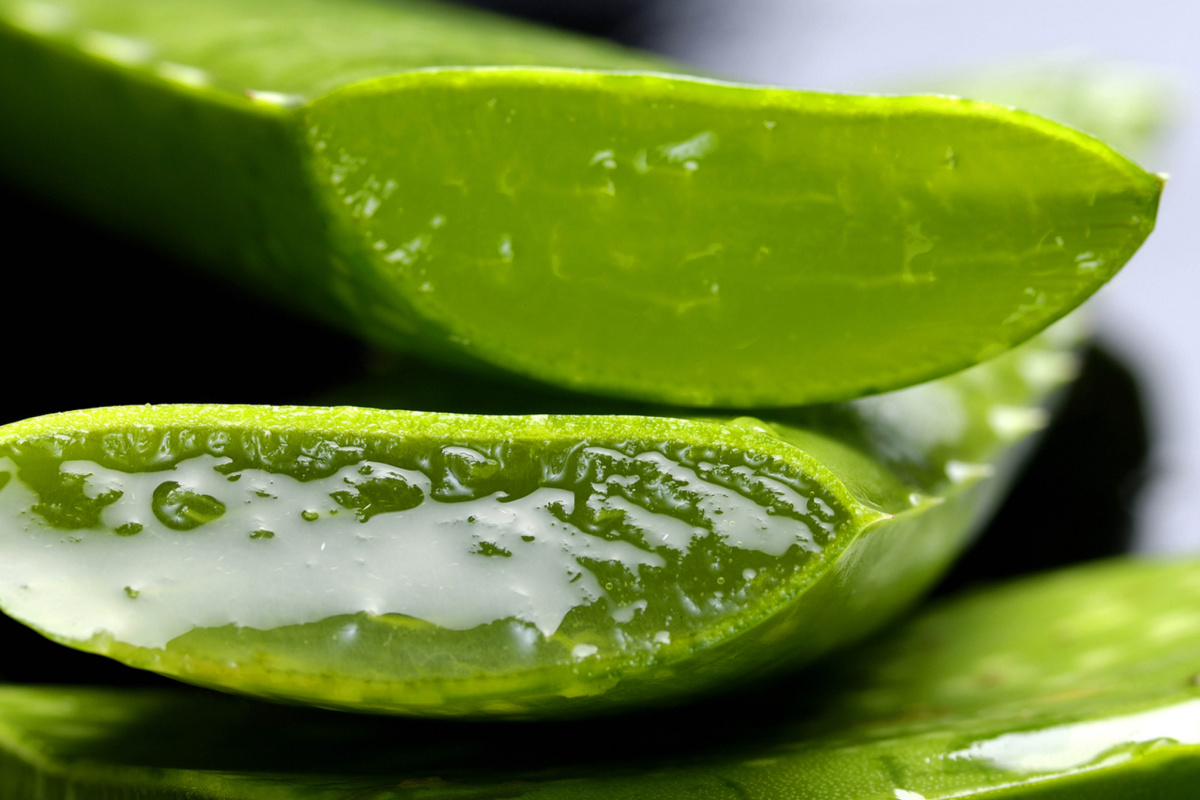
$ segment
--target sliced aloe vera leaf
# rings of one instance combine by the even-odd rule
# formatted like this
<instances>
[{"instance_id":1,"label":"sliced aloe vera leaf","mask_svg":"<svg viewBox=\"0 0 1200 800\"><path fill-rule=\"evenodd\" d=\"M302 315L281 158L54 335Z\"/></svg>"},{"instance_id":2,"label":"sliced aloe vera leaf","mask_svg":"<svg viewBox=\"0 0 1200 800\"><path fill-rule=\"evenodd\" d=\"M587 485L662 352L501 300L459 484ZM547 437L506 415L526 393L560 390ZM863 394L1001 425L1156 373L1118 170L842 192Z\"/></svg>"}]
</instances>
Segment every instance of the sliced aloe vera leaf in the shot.
<instances>
[{"instance_id":1,"label":"sliced aloe vera leaf","mask_svg":"<svg viewBox=\"0 0 1200 800\"><path fill-rule=\"evenodd\" d=\"M1045 421L1044 401L1070 374L1075 331L1059 327L1001 358L940 381L852 403L782 412L770 421L562 415L488 416L336 409L195 406L125 407L54 415L0 427L0 605L6 613L62 643L199 684L333 707L430 715L573 715L663 703L802 662L866 634L911 602L960 550L1015 466L1020 444Z\"/></svg>"},{"instance_id":2,"label":"sliced aloe vera leaf","mask_svg":"<svg viewBox=\"0 0 1200 800\"><path fill-rule=\"evenodd\" d=\"M134 797L149 800L241 800L525 797L538 800L704 797L714 800L774 800L781 797L819 797L831 800L938 800L949 798L1112 800L1191 797L1200 777L1200 689L1194 679L1200 662L1200 562L1173 563L1114 562L1050 574L941 603L871 645L850 652L818 671L739 699L641 718L616 718L566 724L527 724L510 736L496 728L352 717L184 692L0 687L0 799Z\"/></svg>"},{"instance_id":3,"label":"sliced aloe vera leaf","mask_svg":"<svg viewBox=\"0 0 1200 800\"><path fill-rule=\"evenodd\" d=\"M662 65L621 51L425 6L303 0L281 15L231 0L179 2L65 2L61 19L41 19L27 4L7 0L0 29L0 111L8 121L0 167L41 190L384 344L466 364L490 365L577 390L690 405L777 406L848 398L934 378L987 358L1030 336L1084 300L1128 260L1153 227L1162 182L1087 135L1021 112L940 97L854 97L745 86L664 74Z\"/></svg>"}]
</instances>

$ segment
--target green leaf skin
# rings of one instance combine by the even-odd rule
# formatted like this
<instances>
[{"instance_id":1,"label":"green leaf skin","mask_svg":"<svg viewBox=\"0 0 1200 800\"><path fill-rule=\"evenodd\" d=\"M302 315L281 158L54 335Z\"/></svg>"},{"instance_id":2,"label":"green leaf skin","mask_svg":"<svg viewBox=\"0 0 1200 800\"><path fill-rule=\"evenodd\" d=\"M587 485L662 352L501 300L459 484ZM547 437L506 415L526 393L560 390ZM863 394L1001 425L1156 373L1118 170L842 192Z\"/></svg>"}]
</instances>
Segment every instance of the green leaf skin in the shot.
<instances>
[{"instance_id":1,"label":"green leaf skin","mask_svg":"<svg viewBox=\"0 0 1200 800\"><path fill-rule=\"evenodd\" d=\"M899 91L911 93L915 89L925 92L945 93L1015 107L1064 123L1093 135L1137 160L1146 159L1160 142L1163 131L1174 123L1180 105L1177 88L1167 72L1143 65L1059 56L995 65L982 69L927 76L925 80L895 87Z\"/></svg>"},{"instance_id":2,"label":"green leaf skin","mask_svg":"<svg viewBox=\"0 0 1200 800\"><path fill-rule=\"evenodd\" d=\"M0 2L0 169L44 193L375 341L462 365L505 370L563 387L621 397L696 406L771 407L851 398L935 378L986 359L1039 331L1089 296L1128 260L1153 227L1161 182L1093 138L1023 112L941 97L857 97L738 85L666 73L676 67L610 47L436 6L358 0L297 0L286 5L228 0Z\"/></svg>"},{"instance_id":3,"label":"green leaf skin","mask_svg":"<svg viewBox=\"0 0 1200 800\"><path fill-rule=\"evenodd\" d=\"M1195 680L1200 658L1200 561L1172 564L1128 561L1089 565L975 593L934 606L872 645L847 653L816 672L728 701L644 717L523 725L519 730L354 717L181 692L11 687L0 689L0 798L59 800L290 800L527 798L531 800L774 800L785 797L831 800L939 800L974 796L987 800L1191 800L1200 779L1200 688Z\"/></svg>"},{"instance_id":4,"label":"green leaf skin","mask_svg":"<svg viewBox=\"0 0 1200 800\"><path fill-rule=\"evenodd\" d=\"M59 642L206 686L331 707L403 714L524 717L584 715L672 702L796 665L866 635L912 602L957 554L1007 481L1029 436L1046 422L1045 402L1073 371L1077 326L1065 323L1000 358L940 381L850 403L786 411L767 420L565 415L486 416L332 408L153 406L93 410L36 418L0 430L0 608Z\"/></svg>"}]
</instances>

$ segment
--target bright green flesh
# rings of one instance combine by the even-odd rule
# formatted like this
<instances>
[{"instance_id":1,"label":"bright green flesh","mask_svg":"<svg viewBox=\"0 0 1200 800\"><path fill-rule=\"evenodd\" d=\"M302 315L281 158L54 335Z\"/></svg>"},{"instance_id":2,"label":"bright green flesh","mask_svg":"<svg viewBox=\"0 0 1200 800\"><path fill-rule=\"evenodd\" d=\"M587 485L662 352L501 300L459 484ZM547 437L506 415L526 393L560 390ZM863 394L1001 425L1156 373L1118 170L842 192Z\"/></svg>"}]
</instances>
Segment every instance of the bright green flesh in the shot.
<instances>
[{"instance_id":1,"label":"bright green flesh","mask_svg":"<svg viewBox=\"0 0 1200 800\"><path fill-rule=\"evenodd\" d=\"M0 114L6 121L0 169L81 209L383 343L466 364L491 365L572 389L686 405L778 406L846 398L907 385L970 365L1028 337L1083 301L1123 265L1152 229L1161 182L1092 138L1021 112L946 98L852 97L742 86L648 72L662 65L624 51L439 8L351 0L273 5L220 0L35 3L0 0Z\"/></svg>"},{"instance_id":2,"label":"bright green flesh","mask_svg":"<svg viewBox=\"0 0 1200 800\"><path fill-rule=\"evenodd\" d=\"M9 687L0 691L0 799L134 800L315 800L445 798L528 798L532 800L776 800L783 797L840 800L903 800L976 797L998 800L1191 800L1200 779L1200 689L1195 679L1200 659L1200 563L1166 564L1115 562L1044 576L954 600L929 610L877 643L790 683L728 702L647 717L521 726L519 730L347 717L189 693Z\"/></svg>"},{"instance_id":3,"label":"bright green flesh","mask_svg":"<svg viewBox=\"0 0 1200 800\"><path fill-rule=\"evenodd\" d=\"M495 417L363 410L187 406L131 407L53 415L0 428L0 607L58 641L195 683L329 706L410 714L539 716L579 714L664 703L815 657L876 627L915 598L960 550L1015 466L1017 446L1046 421L1042 403L1073 372L1072 329L1063 326L990 363L934 383L852 403L779 413L769 421L567 416Z\"/></svg>"}]
</instances>

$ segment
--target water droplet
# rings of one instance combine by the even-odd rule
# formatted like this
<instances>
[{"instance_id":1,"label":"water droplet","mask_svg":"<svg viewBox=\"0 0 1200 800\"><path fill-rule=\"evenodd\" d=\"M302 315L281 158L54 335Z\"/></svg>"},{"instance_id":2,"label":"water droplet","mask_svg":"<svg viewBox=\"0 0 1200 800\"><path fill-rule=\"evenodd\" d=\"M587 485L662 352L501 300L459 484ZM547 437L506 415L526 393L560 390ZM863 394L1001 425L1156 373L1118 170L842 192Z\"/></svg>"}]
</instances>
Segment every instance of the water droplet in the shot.
<instances>
[{"instance_id":1,"label":"water droplet","mask_svg":"<svg viewBox=\"0 0 1200 800\"><path fill-rule=\"evenodd\" d=\"M414 264L425 251L430 241L430 235L424 234L418 236L384 256L384 260L389 263L398 263L406 266Z\"/></svg>"},{"instance_id":2,"label":"water droplet","mask_svg":"<svg viewBox=\"0 0 1200 800\"><path fill-rule=\"evenodd\" d=\"M319 513L315 511L309 510L305 510L300 513L303 520L311 522L317 520L319 517Z\"/></svg>"},{"instance_id":3,"label":"water droplet","mask_svg":"<svg viewBox=\"0 0 1200 800\"><path fill-rule=\"evenodd\" d=\"M1096 256L1092 251L1088 251L1076 255L1075 260L1077 268L1080 272L1086 272L1093 271L1105 263L1103 258Z\"/></svg>"},{"instance_id":4,"label":"water droplet","mask_svg":"<svg viewBox=\"0 0 1200 800\"><path fill-rule=\"evenodd\" d=\"M250 534L250 539L270 539L275 537L275 533L269 530L261 529Z\"/></svg>"},{"instance_id":5,"label":"water droplet","mask_svg":"<svg viewBox=\"0 0 1200 800\"><path fill-rule=\"evenodd\" d=\"M166 527L179 531L191 530L220 517L225 511L225 505L215 497L194 492L181 486L178 482L169 481L161 484L154 490L152 497L152 510L156 518Z\"/></svg>"},{"instance_id":6,"label":"water droplet","mask_svg":"<svg viewBox=\"0 0 1200 800\"><path fill-rule=\"evenodd\" d=\"M716 133L712 131L702 131L689 139L679 142L661 145L658 149L659 153L669 162L684 165L686 169L689 162L694 163L716 149L718 145L718 138Z\"/></svg>"}]
</instances>

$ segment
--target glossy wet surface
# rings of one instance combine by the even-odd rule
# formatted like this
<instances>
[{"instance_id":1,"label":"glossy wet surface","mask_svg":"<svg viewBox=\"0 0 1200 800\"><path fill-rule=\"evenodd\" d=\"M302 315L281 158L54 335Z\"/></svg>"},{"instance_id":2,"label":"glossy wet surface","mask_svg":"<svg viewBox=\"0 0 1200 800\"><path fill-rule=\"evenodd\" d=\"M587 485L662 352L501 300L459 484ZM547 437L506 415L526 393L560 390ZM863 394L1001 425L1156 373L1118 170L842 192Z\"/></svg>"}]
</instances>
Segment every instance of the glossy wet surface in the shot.
<instances>
[{"instance_id":1,"label":"glossy wet surface","mask_svg":"<svg viewBox=\"0 0 1200 800\"><path fill-rule=\"evenodd\" d=\"M13 389L3 398L4 422L72 407L169 400L305 402L372 359L357 343L273 309L269 310L184 271L183 267L40 205L24 193L8 193L23 210L9 228L15 250L54 241L53 255L31 265L29 296L43 299L14 307L17 346L9 355ZM123 762L215 769L329 771L344 765L369 772L371 746L386 749L392 764L403 755L384 741L445 743L436 726L355 721L362 738L351 737L340 747L319 738L319 731L337 727L337 716L285 711L266 716L259 705L244 706L218 739L202 724L177 725L180 719L197 720L211 705L206 698L173 706L151 699L145 707L104 711L104 703L56 696L38 701L31 710L44 718L61 752L103 755ZM1045 479L1035 481L1036 499L1009 509L1005 527L989 535L996 557L968 564L959 581L1111 552L1124 541L1110 531L1127 531L1132 471L1112 471L1111 448L1094 433L1144 426L1135 401L1124 414L1109 407L1078 425L1074 445L1082 455L1043 462ZM488 728L461 734L473 738L468 763L505 766L508 757L532 771L581 756L576 742L604 736L605 748L626 742L634 755L695 753L705 760L724 750L743 757L735 745L794 711L772 687L752 701L707 705L683 715L631 721L616 728L591 723L563 730L558 728L503 746L504 734ZM21 626L6 622L4 639L20 657L5 659L0 675L22 681L156 682L154 676L48 643ZM1169 747L1153 734L1177 735L1191 701L1186 699L1156 715L1154 709L1131 709L1126 716L1136 722L1151 713L1157 727L1140 726L1147 736L1127 732L1105 741L1117 763L1130 742ZM1048 538L1063 532L1064 516L1046 513L1045 483L1060 478L1066 468L1077 481L1073 503L1090 514L1081 534L1049 545ZM116 277L92 265L120 263L120 280L129 285L160 285L173 302L146 308L106 295ZM897 773L897 760L878 763L878 774L898 776L871 789L906 800L920 797L914 776L929 767L916 761L909 772ZM409 795L413 787L438 786L437 771L416 769L370 785L378 790L365 796ZM956 764L969 769L975 756L1005 733L959 737L942 751L962 753ZM1034 732L1038 752L1070 762L1096 753L1058 755ZM74 343L65 349L52 346L46 332L68 330ZM1159 286L1185 305L1188 295L1170 280ZM85 737L114 724L119 733L98 743ZM1014 521L1025 534L1015 553L1008 535ZM1190 515L1189 495L1178 493L1178 519ZM204 325L186 324L175 314L179 310L210 321ZM94 727L80 716L89 707L106 718ZM1165 27L1160 25L1147 46L1160 48ZM509 788L479 790L489 796L516 794ZM1175 325L1154 302L1162 328ZM850 38L818 40L837 50ZM1114 512L1107 515L1094 503L1097 493ZM1187 686L1188 675L1181 669L1171 685ZM689 734L666 738L660 725ZM1070 731L1075 723L1066 721L1048 730ZM263 745L281 738L282 754ZM1078 18L1054 31L1078 30ZM747 756L760 771L771 763ZM960 8L945 19L968 20ZM852 65L843 55L826 63ZM1098 387L1099 396L1112 398L1113 392ZM976 48L974 35L960 44ZM213 353L214 341L230 346Z\"/></svg>"},{"instance_id":2,"label":"glossy wet surface","mask_svg":"<svg viewBox=\"0 0 1200 800\"><path fill-rule=\"evenodd\" d=\"M68 441L62 436L16 443L0 461L0 510L5 516L0 594L7 612L45 632L79 642L112 640L138 648L158 649L196 629L249 628L248 634L348 617L330 648L368 651L380 645L357 627L387 626L390 614L446 632L486 631L498 624L511 640L504 657L473 654L469 636L427 654L393 654L376 666L398 679L423 677L430 658L459 663L453 674L519 668L657 648L751 606L822 550L851 519L831 495L775 458L668 442L495 442L448 444L389 442L185 429L158 436L112 434ZM280 457L298 447L310 456ZM393 464L371 459L387 451ZM263 467L285 463L287 472Z\"/></svg>"}]
</instances>

